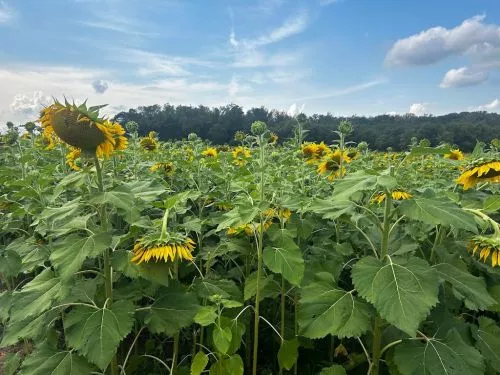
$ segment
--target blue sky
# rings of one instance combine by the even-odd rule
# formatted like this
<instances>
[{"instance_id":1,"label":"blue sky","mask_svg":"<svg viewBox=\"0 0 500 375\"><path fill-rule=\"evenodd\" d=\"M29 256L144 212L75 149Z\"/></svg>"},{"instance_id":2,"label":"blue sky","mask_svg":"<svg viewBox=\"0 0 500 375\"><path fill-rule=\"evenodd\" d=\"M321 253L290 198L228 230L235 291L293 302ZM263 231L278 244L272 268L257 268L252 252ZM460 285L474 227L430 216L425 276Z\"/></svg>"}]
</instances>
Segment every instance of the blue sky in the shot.
<instances>
[{"instance_id":1,"label":"blue sky","mask_svg":"<svg viewBox=\"0 0 500 375\"><path fill-rule=\"evenodd\" d=\"M416 1L382 0L136 0L0 0L0 123L10 120L21 122L35 117L39 108L52 98L65 96L79 101L88 98L90 105L108 103L108 114L140 105L163 103L217 106L233 102L247 108L258 106L287 110L294 103L308 113L321 113L374 115L385 113L439 114L458 111L475 110L500 111L500 0L422 0Z\"/></svg>"}]
</instances>

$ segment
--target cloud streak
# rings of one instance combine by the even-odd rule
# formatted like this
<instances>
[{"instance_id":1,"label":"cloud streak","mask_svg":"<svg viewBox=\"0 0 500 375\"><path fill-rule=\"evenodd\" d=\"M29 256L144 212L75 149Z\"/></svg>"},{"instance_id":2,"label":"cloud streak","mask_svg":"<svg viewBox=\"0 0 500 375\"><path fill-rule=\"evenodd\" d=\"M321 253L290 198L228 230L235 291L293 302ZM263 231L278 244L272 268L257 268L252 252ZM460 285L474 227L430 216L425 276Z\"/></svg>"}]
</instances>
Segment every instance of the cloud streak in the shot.
<instances>
[{"instance_id":1,"label":"cloud streak","mask_svg":"<svg viewBox=\"0 0 500 375\"><path fill-rule=\"evenodd\" d=\"M15 11L10 7L9 7L5 1L0 1L0 26L2 25L6 25L13 21L15 17Z\"/></svg>"},{"instance_id":2,"label":"cloud streak","mask_svg":"<svg viewBox=\"0 0 500 375\"><path fill-rule=\"evenodd\" d=\"M313 100L326 99L335 97L339 97L359 92L384 84L388 82L388 79L382 78L367 82L339 89L322 93L322 94L307 96L294 99L293 101L300 102L308 101Z\"/></svg>"}]
</instances>

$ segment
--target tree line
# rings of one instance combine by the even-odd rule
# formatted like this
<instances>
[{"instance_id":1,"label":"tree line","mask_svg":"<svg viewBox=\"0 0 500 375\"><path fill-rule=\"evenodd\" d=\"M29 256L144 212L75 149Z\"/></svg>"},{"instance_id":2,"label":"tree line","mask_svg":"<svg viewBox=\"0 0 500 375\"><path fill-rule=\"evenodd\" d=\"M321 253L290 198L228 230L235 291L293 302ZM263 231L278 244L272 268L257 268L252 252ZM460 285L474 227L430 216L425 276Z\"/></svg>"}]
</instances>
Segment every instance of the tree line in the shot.
<instances>
[{"instance_id":1,"label":"tree line","mask_svg":"<svg viewBox=\"0 0 500 375\"><path fill-rule=\"evenodd\" d=\"M293 117L282 111L270 110L264 107L254 108L244 111L241 106L233 104L212 108L204 106L164 105L143 106L116 114L115 120L123 124L129 121L134 121L139 124L139 134L145 135L150 131L156 131L162 140L173 139L181 139L193 132L215 144L233 143L235 131L249 132L251 124L255 121L265 121L269 129L278 135L281 140L293 137L299 121L308 132L306 138L310 141L330 141L336 138L335 131L341 121L348 120L354 125L354 131L348 140L356 142L366 141L372 150L386 150L389 146L395 150L405 150L413 139L427 139L433 145L444 143L455 145L465 151L471 151L477 141L487 142L500 137L500 114L484 112L470 112L452 113L440 116L393 115L337 117L330 114L316 114L308 116L304 114Z\"/></svg>"}]
</instances>

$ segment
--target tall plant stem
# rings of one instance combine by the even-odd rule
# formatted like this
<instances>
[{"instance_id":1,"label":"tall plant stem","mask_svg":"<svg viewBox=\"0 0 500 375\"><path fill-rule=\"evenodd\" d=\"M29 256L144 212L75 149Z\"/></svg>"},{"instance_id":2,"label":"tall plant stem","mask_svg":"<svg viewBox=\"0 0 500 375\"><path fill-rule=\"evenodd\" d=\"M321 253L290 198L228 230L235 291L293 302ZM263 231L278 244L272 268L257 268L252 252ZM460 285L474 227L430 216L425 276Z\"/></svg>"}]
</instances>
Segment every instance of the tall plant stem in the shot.
<instances>
[{"instance_id":1,"label":"tall plant stem","mask_svg":"<svg viewBox=\"0 0 500 375\"><path fill-rule=\"evenodd\" d=\"M170 375L174 375L178 360L179 348L180 332L177 332L174 336L173 351L171 367L170 371ZM174 277L177 282L178 279L178 263L176 258L174 265ZM164 217L168 217L168 210L165 211L167 211ZM166 228L166 220L164 220L165 226Z\"/></svg>"},{"instance_id":2,"label":"tall plant stem","mask_svg":"<svg viewBox=\"0 0 500 375\"><path fill-rule=\"evenodd\" d=\"M286 297L285 292L286 294L285 287L285 281L282 275L281 280L281 291L280 312L281 317L280 322L280 334L283 339L285 339L285 307ZM279 374L281 375L283 371L281 367L280 366Z\"/></svg>"},{"instance_id":3,"label":"tall plant stem","mask_svg":"<svg viewBox=\"0 0 500 375\"><path fill-rule=\"evenodd\" d=\"M113 290L111 258L111 249L109 248L104 251L103 258L103 270L105 281L105 295L109 306L112 303L113 299ZM96 155L94 153L94 162L96 169L97 178L98 182L98 189L100 193L104 193L104 186L103 182L102 169L99 161ZM100 216L102 229L105 231L107 230L107 222L106 209L103 203L100 208ZM117 359L116 355L114 355L110 364L111 375L118 375L118 370Z\"/></svg>"},{"instance_id":4,"label":"tall plant stem","mask_svg":"<svg viewBox=\"0 0 500 375\"><path fill-rule=\"evenodd\" d=\"M372 358L372 365L370 375L379 375L380 366L379 365L381 353L381 342L382 336L383 320L377 315L375 319L373 331ZM390 191L386 191L386 196L384 210L384 214L382 238L380 257L383 260L388 253L388 248L390 228L390 223L392 203L392 196Z\"/></svg>"},{"instance_id":5,"label":"tall plant stem","mask_svg":"<svg viewBox=\"0 0 500 375\"><path fill-rule=\"evenodd\" d=\"M259 336L260 306L260 281L262 269L262 255L263 243L264 221L264 217L261 212L260 217L259 234L257 244L257 271L256 292L255 301L254 324L253 350L252 373L253 375L257 375L258 354ZM260 203L264 203L264 171L265 173L264 164L265 159L264 148L264 139L263 135L259 135L260 157L260 161L259 165L260 169Z\"/></svg>"}]
</instances>

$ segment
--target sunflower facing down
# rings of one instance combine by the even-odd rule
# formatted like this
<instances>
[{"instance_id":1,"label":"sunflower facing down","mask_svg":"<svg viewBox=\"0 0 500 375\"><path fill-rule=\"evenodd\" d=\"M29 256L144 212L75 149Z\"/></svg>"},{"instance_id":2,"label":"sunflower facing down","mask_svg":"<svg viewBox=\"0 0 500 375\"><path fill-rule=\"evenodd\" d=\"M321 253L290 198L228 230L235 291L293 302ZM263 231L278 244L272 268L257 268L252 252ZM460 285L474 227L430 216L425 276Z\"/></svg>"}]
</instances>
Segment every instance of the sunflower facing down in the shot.
<instances>
[{"instance_id":1,"label":"sunflower facing down","mask_svg":"<svg viewBox=\"0 0 500 375\"><path fill-rule=\"evenodd\" d=\"M108 157L116 150L122 150L126 148L127 144L127 140L124 136L125 132L121 125L99 117L99 110L102 106L87 108L85 103L78 106L67 102L63 104L55 100L53 104L43 109L39 121L41 122L43 130L43 135L49 143L49 148L53 147L56 141L55 136L67 144L88 154L94 154L100 157Z\"/></svg>"},{"instance_id":2,"label":"sunflower facing down","mask_svg":"<svg viewBox=\"0 0 500 375\"><path fill-rule=\"evenodd\" d=\"M473 257L478 252L479 259L486 263L488 258L491 257L491 266L493 267L500 266L500 238L497 236L488 237L488 236L477 235L472 238L469 243L467 247L468 252L472 253Z\"/></svg>"},{"instance_id":3,"label":"sunflower facing down","mask_svg":"<svg viewBox=\"0 0 500 375\"><path fill-rule=\"evenodd\" d=\"M400 190L396 190L391 193L392 199L397 200L404 200L409 199L413 197L410 193ZM371 200L372 203L377 203L379 204L383 202L386 198L386 193L377 193Z\"/></svg>"},{"instance_id":4,"label":"sunflower facing down","mask_svg":"<svg viewBox=\"0 0 500 375\"><path fill-rule=\"evenodd\" d=\"M195 242L190 238L181 234L171 234L167 233L165 236L149 235L142 238L135 243L133 251L134 255L131 260L134 263L139 264L152 261L159 262L173 262L177 260L192 260L193 258L192 252L195 246Z\"/></svg>"},{"instance_id":5,"label":"sunflower facing down","mask_svg":"<svg viewBox=\"0 0 500 375\"><path fill-rule=\"evenodd\" d=\"M318 165L317 172L320 174L328 174L328 180L332 182L335 178L342 177L345 173L345 168L343 167L341 168L341 159L343 163L348 163L352 160L347 156L346 152L342 152L339 150L335 150L324 157L322 162Z\"/></svg>"},{"instance_id":6,"label":"sunflower facing down","mask_svg":"<svg viewBox=\"0 0 500 375\"><path fill-rule=\"evenodd\" d=\"M490 158L488 159L482 158L475 161L469 166L466 169L459 177L456 181L457 184L462 184L464 191L472 187L481 182L500 183L500 160L497 158Z\"/></svg>"},{"instance_id":7,"label":"sunflower facing down","mask_svg":"<svg viewBox=\"0 0 500 375\"><path fill-rule=\"evenodd\" d=\"M444 155L444 158L451 159L449 160L454 160L458 161L463 159L464 157L463 153L458 149L454 149L450 151L450 153Z\"/></svg>"},{"instance_id":8,"label":"sunflower facing down","mask_svg":"<svg viewBox=\"0 0 500 375\"><path fill-rule=\"evenodd\" d=\"M139 142L141 148L147 151L155 151L158 147L158 141L153 136L152 138L151 134L146 137L142 138Z\"/></svg>"},{"instance_id":9,"label":"sunflower facing down","mask_svg":"<svg viewBox=\"0 0 500 375\"><path fill-rule=\"evenodd\" d=\"M213 147L210 147L208 148L202 152L202 156L209 157L217 157L218 154L217 149Z\"/></svg>"},{"instance_id":10,"label":"sunflower facing down","mask_svg":"<svg viewBox=\"0 0 500 375\"><path fill-rule=\"evenodd\" d=\"M157 162L159 163L156 163L149 169L153 172L161 172L165 175L171 175L174 171L174 166L172 163L168 162Z\"/></svg>"}]
</instances>

